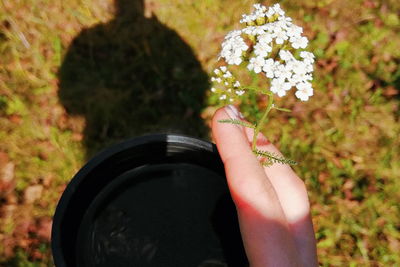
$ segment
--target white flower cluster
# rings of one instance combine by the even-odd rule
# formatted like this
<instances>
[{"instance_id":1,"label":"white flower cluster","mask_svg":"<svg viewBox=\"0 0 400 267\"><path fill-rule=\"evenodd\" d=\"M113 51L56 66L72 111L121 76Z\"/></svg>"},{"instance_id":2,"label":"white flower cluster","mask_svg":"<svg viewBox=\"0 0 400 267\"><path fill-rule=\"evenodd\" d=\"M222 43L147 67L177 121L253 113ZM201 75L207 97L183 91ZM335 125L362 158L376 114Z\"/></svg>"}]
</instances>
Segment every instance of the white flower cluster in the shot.
<instances>
[{"instance_id":1,"label":"white flower cluster","mask_svg":"<svg viewBox=\"0 0 400 267\"><path fill-rule=\"evenodd\" d=\"M258 73L263 73L267 78L271 79L270 91L281 97L294 86L297 90L295 96L303 101L307 101L313 94L313 89L311 84L314 60L314 56L311 52L302 51L296 53L295 49L303 49L307 47L308 43L308 39L302 35L303 31L301 27L294 25L291 18L285 16L285 13L277 3L269 8L256 3L254 6L255 10L250 15L242 15L240 22L246 24L245 28L241 30L234 30L227 35L224 40L220 57L224 59L228 65L239 65L246 61L248 70ZM245 43L246 38L251 42Z\"/></svg>"},{"instance_id":2,"label":"white flower cluster","mask_svg":"<svg viewBox=\"0 0 400 267\"><path fill-rule=\"evenodd\" d=\"M248 27L242 30L245 34L256 36L260 35L270 41L268 43L275 39L276 44L282 44L286 41L288 41L294 49L302 48L306 48L308 44L308 38L301 36L304 30L300 27L293 24L291 18L285 16L285 12L281 9L280 5L276 4L268 9L266 7L259 4L254 4L255 11L249 15L243 14L240 23L245 23Z\"/></svg>"},{"instance_id":3,"label":"white flower cluster","mask_svg":"<svg viewBox=\"0 0 400 267\"><path fill-rule=\"evenodd\" d=\"M221 57L225 59L228 64L233 65L240 65L242 62L242 53L246 51L249 48L244 41L244 40L241 36L242 32L240 31L232 31L226 36L224 41L222 45L222 50L220 56Z\"/></svg>"},{"instance_id":4,"label":"white flower cluster","mask_svg":"<svg viewBox=\"0 0 400 267\"><path fill-rule=\"evenodd\" d=\"M303 60L297 60L290 51L282 49L279 52L279 56L282 62L269 59L264 60L265 63L262 66L262 70L267 77L271 79L271 85L270 90L280 97L284 96L292 87L296 87L297 90L295 94L297 98L303 101L307 101L313 94L312 83L311 85L314 58L314 54L304 51L300 51L300 58ZM256 57L257 61L262 61L261 57ZM250 63L247 69L251 69ZM255 72L259 69L253 69Z\"/></svg>"},{"instance_id":5,"label":"white flower cluster","mask_svg":"<svg viewBox=\"0 0 400 267\"><path fill-rule=\"evenodd\" d=\"M244 94L245 92L244 90L240 89L241 85L239 81L237 81L230 71L224 66L221 66L221 67L214 70L214 72L215 76L211 78L211 81L216 83L219 84L223 84L228 89L224 90L219 90L214 87L210 90L215 93L219 93L220 95L219 99L222 100L228 100L231 102L233 102L236 96L240 96Z\"/></svg>"}]
</instances>

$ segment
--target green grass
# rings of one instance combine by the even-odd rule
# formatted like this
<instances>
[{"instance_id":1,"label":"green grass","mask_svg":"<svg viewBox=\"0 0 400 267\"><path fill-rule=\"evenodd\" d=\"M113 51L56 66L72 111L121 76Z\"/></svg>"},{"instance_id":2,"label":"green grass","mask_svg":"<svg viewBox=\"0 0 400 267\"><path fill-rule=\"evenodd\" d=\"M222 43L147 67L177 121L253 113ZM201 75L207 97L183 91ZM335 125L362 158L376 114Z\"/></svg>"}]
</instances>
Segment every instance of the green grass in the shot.
<instances>
[{"instance_id":1,"label":"green grass","mask_svg":"<svg viewBox=\"0 0 400 267\"><path fill-rule=\"evenodd\" d=\"M225 34L236 27L241 14L249 11L254 1L229 1L225 0L193 1L170 0L146 1L145 16L135 9L123 8L118 16L113 15L115 8L112 0L0 0L0 141L0 171L5 166L15 166L9 192L0 188L0 266L48 266L52 264L48 238L37 235L23 225L37 225L38 219L51 217L64 186L89 157L104 147L127 138L149 132L175 131L210 139L207 126L214 110L215 99L209 93L208 77L216 63L216 57ZM292 95L279 100L277 105L294 110L290 114L273 112L264 132L287 156L299 162L294 168L307 184L311 201L321 266L400 266L400 232L400 125L399 121L400 59L400 3L395 0L378 1L306 0L302 1L280 1L287 13L303 26L317 57L314 87L315 94L310 101L299 104ZM253 107L241 111L250 118L265 104L263 100L249 97L246 101ZM27 203L26 194L30 187L40 185L43 189L41 195L32 203Z\"/></svg>"}]
</instances>

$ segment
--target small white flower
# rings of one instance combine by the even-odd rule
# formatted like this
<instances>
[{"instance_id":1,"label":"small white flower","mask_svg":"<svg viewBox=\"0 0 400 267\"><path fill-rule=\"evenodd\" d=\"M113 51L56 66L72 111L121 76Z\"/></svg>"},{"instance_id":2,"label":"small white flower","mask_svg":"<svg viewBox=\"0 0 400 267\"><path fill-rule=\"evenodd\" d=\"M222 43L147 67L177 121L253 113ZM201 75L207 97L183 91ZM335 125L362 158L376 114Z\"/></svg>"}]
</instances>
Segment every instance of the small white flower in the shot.
<instances>
[{"instance_id":1,"label":"small white flower","mask_svg":"<svg viewBox=\"0 0 400 267\"><path fill-rule=\"evenodd\" d=\"M251 26L247 27L242 30L245 34L253 36L257 36L263 34L265 32L263 28L259 26Z\"/></svg>"},{"instance_id":2,"label":"small white flower","mask_svg":"<svg viewBox=\"0 0 400 267\"><path fill-rule=\"evenodd\" d=\"M216 78L217 77L212 77L211 80L212 82L221 83L222 81L222 79L218 77Z\"/></svg>"},{"instance_id":3,"label":"small white flower","mask_svg":"<svg viewBox=\"0 0 400 267\"><path fill-rule=\"evenodd\" d=\"M291 61L295 60L295 59L291 52L287 50L281 49L279 52L279 54L280 58L284 61Z\"/></svg>"},{"instance_id":4,"label":"small white flower","mask_svg":"<svg viewBox=\"0 0 400 267\"><path fill-rule=\"evenodd\" d=\"M295 60L290 63L291 68L294 74L301 75L303 75L307 73L308 72L306 68L307 66L304 62Z\"/></svg>"},{"instance_id":5,"label":"small white flower","mask_svg":"<svg viewBox=\"0 0 400 267\"><path fill-rule=\"evenodd\" d=\"M271 92L275 93L276 94L280 97L284 96L288 90L290 90L292 86L291 85L290 83L286 82L282 79L274 78L276 79L272 79L271 84Z\"/></svg>"},{"instance_id":6,"label":"small white flower","mask_svg":"<svg viewBox=\"0 0 400 267\"><path fill-rule=\"evenodd\" d=\"M265 63L265 59L262 57L258 57L254 58L254 57L250 59L250 62L247 67L249 70L253 70L255 73L259 73L261 72L263 67Z\"/></svg>"},{"instance_id":7,"label":"small white flower","mask_svg":"<svg viewBox=\"0 0 400 267\"><path fill-rule=\"evenodd\" d=\"M250 22L250 19L248 15L244 14L242 16L242 20L241 18L240 23L246 23Z\"/></svg>"},{"instance_id":8,"label":"small white flower","mask_svg":"<svg viewBox=\"0 0 400 267\"><path fill-rule=\"evenodd\" d=\"M275 77L274 76L274 67L275 63L273 59L270 58L266 60L264 65L263 68L263 72L265 72L266 76L266 77L271 78Z\"/></svg>"},{"instance_id":9,"label":"small white flower","mask_svg":"<svg viewBox=\"0 0 400 267\"><path fill-rule=\"evenodd\" d=\"M305 83L300 83L295 87L298 89L295 94L297 98L298 98L302 101L306 101L310 98L309 97L313 95L313 90L311 84L307 82L303 82Z\"/></svg>"},{"instance_id":10,"label":"small white flower","mask_svg":"<svg viewBox=\"0 0 400 267\"><path fill-rule=\"evenodd\" d=\"M281 8L279 4L274 4L271 8L274 12L274 13L279 15L282 16L286 13L281 9Z\"/></svg>"},{"instance_id":11,"label":"small white flower","mask_svg":"<svg viewBox=\"0 0 400 267\"><path fill-rule=\"evenodd\" d=\"M308 39L305 37L297 37L295 36L290 38L290 41L292 45L292 47L296 49L303 48L303 49L307 47L308 43Z\"/></svg>"},{"instance_id":12,"label":"small white flower","mask_svg":"<svg viewBox=\"0 0 400 267\"><path fill-rule=\"evenodd\" d=\"M275 11L271 8L269 8L266 13L266 15L269 19L270 18L275 14Z\"/></svg>"},{"instance_id":13,"label":"small white flower","mask_svg":"<svg viewBox=\"0 0 400 267\"><path fill-rule=\"evenodd\" d=\"M259 35L258 40L258 44L266 45L270 46L271 41L272 43L273 38L272 34L271 34L267 32L263 31L263 33Z\"/></svg>"},{"instance_id":14,"label":"small white flower","mask_svg":"<svg viewBox=\"0 0 400 267\"><path fill-rule=\"evenodd\" d=\"M278 27L274 30L274 35L276 44L283 44L285 40L288 40L288 37L286 31L285 32L282 28Z\"/></svg>"},{"instance_id":15,"label":"small white flower","mask_svg":"<svg viewBox=\"0 0 400 267\"><path fill-rule=\"evenodd\" d=\"M237 88L238 87L240 87L240 82L238 81L236 81L233 86Z\"/></svg>"},{"instance_id":16,"label":"small white flower","mask_svg":"<svg viewBox=\"0 0 400 267\"><path fill-rule=\"evenodd\" d=\"M224 100L228 97L226 95L222 95L219 97L220 100Z\"/></svg>"},{"instance_id":17,"label":"small white flower","mask_svg":"<svg viewBox=\"0 0 400 267\"><path fill-rule=\"evenodd\" d=\"M240 37L242 33L242 31L240 30L234 30L230 32L225 36L225 40L237 37Z\"/></svg>"},{"instance_id":18,"label":"small white flower","mask_svg":"<svg viewBox=\"0 0 400 267\"><path fill-rule=\"evenodd\" d=\"M236 92L235 90L236 94L240 96L244 94L246 92L243 90L236 90Z\"/></svg>"},{"instance_id":19,"label":"small white flower","mask_svg":"<svg viewBox=\"0 0 400 267\"><path fill-rule=\"evenodd\" d=\"M245 28L242 30L243 33L249 35L253 35L254 37L256 28L255 26L249 26Z\"/></svg>"},{"instance_id":20,"label":"small white flower","mask_svg":"<svg viewBox=\"0 0 400 267\"><path fill-rule=\"evenodd\" d=\"M215 93L216 92L216 88L213 87L209 90L211 90L211 92Z\"/></svg>"},{"instance_id":21,"label":"small white flower","mask_svg":"<svg viewBox=\"0 0 400 267\"><path fill-rule=\"evenodd\" d=\"M260 4L254 4L253 6L255 10L250 14L248 15L242 15L242 20L241 18L240 23L249 23L254 22L259 18L264 18L266 14L265 15L266 10L267 10L265 6L263 6Z\"/></svg>"},{"instance_id":22,"label":"small white flower","mask_svg":"<svg viewBox=\"0 0 400 267\"><path fill-rule=\"evenodd\" d=\"M305 63L310 64L314 63L315 59L315 57L312 53L305 51L301 51L300 53L300 57L303 58Z\"/></svg>"},{"instance_id":23,"label":"small white flower","mask_svg":"<svg viewBox=\"0 0 400 267\"><path fill-rule=\"evenodd\" d=\"M266 11L266 7L258 3L257 3L252 6L258 11L265 12Z\"/></svg>"},{"instance_id":24,"label":"small white flower","mask_svg":"<svg viewBox=\"0 0 400 267\"><path fill-rule=\"evenodd\" d=\"M267 57L270 52L272 51L272 47L266 44L261 43L257 43L254 47L254 54L258 57L263 57L263 58Z\"/></svg>"},{"instance_id":25,"label":"small white flower","mask_svg":"<svg viewBox=\"0 0 400 267\"><path fill-rule=\"evenodd\" d=\"M292 77L292 72L283 64L282 64L277 61L275 62L274 63L273 69L274 71L274 77L280 79L290 79L291 75Z\"/></svg>"},{"instance_id":26,"label":"small white flower","mask_svg":"<svg viewBox=\"0 0 400 267\"><path fill-rule=\"evenodd\" d=\"M235 57L233 60L233 64L236 65L240 65L242 62L243 61L241 57Z\"/></svg>"},{"instance_id":27,"label":"small white flower","mask_svg":"<svg viewBox=\"0 0 400 267\"><path fill-rule=\"evenodd\" d=\"M279 24L283 25L280 27L285 27L283 28L287 29L292 26L292 19L289 17L284 16L280 16L278 19Z\"/></svg>"},{"instance_id":28,"label":"small white flower","mask_svg":"<svg viewBox=\"0 0 400 267\"><path fill-rule=\"evenodd\" d=\"M227 71L223 74L223 78L231 78L232 76L231 72Z\"/></svg>"},{"instance_id":29,"label":"small white flower","mask_svg":"<svg viewBox=\"0 0 400 267\"><path fill-rule=\"evenodd\" d=\"M287 35L291 37L300 37L303 32L303 31L302 27L300 27L296 25L293 24L289 26L287 30Z\"/></svg>"},{"instance_id":30,"label":"small white flower","mask_svg":"<svg viewBox=\"0 0 400 267\"><path fill-rule=\"evenodd\" d=\"M292 77L293 82L296 84L305 82L310 81L312 80L312 76L311 74L303 73L301 74L294 74Z\"/></svg>"},{"instance_id":31,"label":"small white flower","mask_svg":"<svg viewBox=\"0 0 400 267\"><path fill-rule=\"evenodd\" d=\"M306 64L305 67L306 71L310 73L311 71L312 73L314 69L313 64Z\"/></svg>"}]
</instances>

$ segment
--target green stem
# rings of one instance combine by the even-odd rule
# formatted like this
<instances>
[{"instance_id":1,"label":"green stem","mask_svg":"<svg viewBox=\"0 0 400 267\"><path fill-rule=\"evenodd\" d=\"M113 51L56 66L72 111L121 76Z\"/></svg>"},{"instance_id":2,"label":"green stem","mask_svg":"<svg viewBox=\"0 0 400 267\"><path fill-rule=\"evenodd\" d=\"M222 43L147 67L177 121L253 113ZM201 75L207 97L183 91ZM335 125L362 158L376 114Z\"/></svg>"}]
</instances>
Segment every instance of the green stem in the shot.
<instances>
[{"instance_id":1,"label":"green stem","mask_svg":"<svg viewBox=\"0 0 400 267\"><path fill-rule=\"evenodd\" d=\"M253 86L243 86L239 88L243 90L248 90L258 92L256 93L266 94L261 88Z\"/></svg>"},{"instance_id":2,"label":"green stem","mask_svg":"<svg viewBox=\"0 0 400 267\"><path fill-rule=\"evenodd\" d=\"M273 96L272 92L268 92L267 94L269 98L268 101L268 105L265 111L265 112L260 120L257 124L256 129L255 127L254 133L252 145L252 149L253 151L256 150L257 138L262 126L266 119L269 113L272 108L273 104Z\"/></svg>"}]
</instances>

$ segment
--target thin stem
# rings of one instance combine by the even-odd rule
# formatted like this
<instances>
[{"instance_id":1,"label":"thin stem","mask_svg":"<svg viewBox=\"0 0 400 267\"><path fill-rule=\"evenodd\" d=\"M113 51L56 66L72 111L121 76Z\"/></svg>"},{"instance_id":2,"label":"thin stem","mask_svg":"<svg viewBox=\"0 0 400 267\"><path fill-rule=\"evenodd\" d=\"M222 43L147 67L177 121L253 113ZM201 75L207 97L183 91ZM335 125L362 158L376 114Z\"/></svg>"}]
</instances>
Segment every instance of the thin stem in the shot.
<instances>
[{"instance_id":1,"label":"thin stem","mask_svg":"<svg viewBox=\"0 0 400 267\"><path fill-rule=\"evenodd\" d=\"M261 88L253 86L243 86L239 88L243 90L248 90L258 92L256 93L266 94Z\"/></svg>"},{"instance_id":2,"label":"thin stem","mask_svg":"<svg viewBox=\"0 0 400 267\"><path fill-rule=\"evenodd\" d=\"M273 104L273 96L271 92L268 92L267 94L269 98L268 105L265 111L265 112L260 120L257 124L256 129L255 127L254 133L252 145L252 149L253 151L257 149L256 148L257 138L262 126L266 119L269 113L272 108Z\"/></svg>"}]
</instances>

